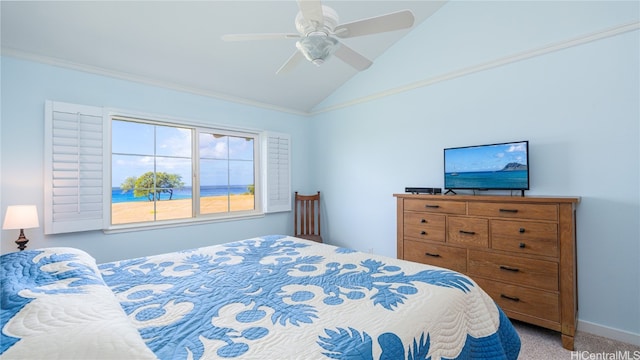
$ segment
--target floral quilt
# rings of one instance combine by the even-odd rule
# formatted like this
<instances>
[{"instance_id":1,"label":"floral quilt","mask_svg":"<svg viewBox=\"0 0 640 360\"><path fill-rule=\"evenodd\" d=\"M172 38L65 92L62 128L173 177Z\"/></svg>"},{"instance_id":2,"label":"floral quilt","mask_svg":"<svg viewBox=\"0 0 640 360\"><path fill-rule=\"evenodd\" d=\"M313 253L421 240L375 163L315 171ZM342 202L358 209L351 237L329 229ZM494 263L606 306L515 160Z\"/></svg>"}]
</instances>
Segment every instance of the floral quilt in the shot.
<instances>
[{"instance_id":1,"label":"floral quilt","mask_svg":"<svg viewBox=\"0 0 640 360\"><path fill-rule=\"evenodd\" d=\"M370 254L285 236L267 236L179 252L102 264L98 266L103 281L108 285L145 343L159 359L364 359L516 359L520 349L520 339L508 319L491 298L468 277L450 270Z\"/></svg>"}]
</instances>

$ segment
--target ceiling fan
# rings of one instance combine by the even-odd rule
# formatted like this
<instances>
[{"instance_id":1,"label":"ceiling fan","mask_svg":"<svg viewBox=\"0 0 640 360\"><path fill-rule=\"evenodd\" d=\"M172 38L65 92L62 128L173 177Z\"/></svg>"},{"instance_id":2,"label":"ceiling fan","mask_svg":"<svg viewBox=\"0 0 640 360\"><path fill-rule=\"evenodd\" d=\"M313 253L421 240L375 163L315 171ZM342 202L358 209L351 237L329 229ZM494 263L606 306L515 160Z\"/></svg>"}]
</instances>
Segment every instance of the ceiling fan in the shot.
<instances>
[{"instance_id":1,"label":"ceiling fan","mask_svg":"<svg viewBox=\"0 0 640 360\"><path fill-rule=\"evenodd\" d=\"M338 24L338 14L332 8L322 5L321 0L297 0L299 11L295 19L295 23L298 33L229 34L221 37L225 41L271 40L278 39L299 39L296 43L297 51L280 67L276 73L284 73L290 71L304 58L319 66L332 55L334 55L359 71L364 70L371 66L372 62L364 56L342 43L340 39L393 31L411 27L414 22L413 14L410 9L342 24Z\"/></svg>"}]
</instances>

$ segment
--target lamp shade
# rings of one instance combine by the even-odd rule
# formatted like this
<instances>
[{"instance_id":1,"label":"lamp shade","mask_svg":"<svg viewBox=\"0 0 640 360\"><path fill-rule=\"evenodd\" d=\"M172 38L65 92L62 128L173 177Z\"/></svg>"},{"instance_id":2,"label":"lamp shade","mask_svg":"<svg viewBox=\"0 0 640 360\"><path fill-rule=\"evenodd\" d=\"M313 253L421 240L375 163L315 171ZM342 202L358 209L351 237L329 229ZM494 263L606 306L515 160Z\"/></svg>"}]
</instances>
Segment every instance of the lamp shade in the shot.
<instances>
[{"instance_id":1,"label":"lamp shade","mask_svg":"<svg viewBox=\"0 0 640 360\"><path fill-rule=\"evenodd\" d=\"M39 223L36 205L14 205L9 207L8 205L3 225L3 229L9 230L10 229L20 229L35 228L39 227Z\"/></svg>"}]
</instances>

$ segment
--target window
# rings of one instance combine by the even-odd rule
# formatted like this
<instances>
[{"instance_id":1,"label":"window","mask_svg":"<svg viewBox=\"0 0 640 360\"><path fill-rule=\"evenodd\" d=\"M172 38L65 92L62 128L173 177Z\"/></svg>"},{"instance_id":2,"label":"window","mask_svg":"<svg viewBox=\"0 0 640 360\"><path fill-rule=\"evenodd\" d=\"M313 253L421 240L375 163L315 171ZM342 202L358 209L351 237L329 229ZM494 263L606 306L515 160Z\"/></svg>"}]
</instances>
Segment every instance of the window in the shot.
<instances>
[{"instance_id":1,"label":"window","mask_svg":"<svg viewBox=\"0 0 640 360\"><path fill-rule=\"evenodd\" d=\"M212 132L199 132L199 168L200 214L210 214L251 210L255 209L255 173L254 168L255 138L248 136L235 136Z\"/></svg>"},{"instance_id":2,"label":"window","mask_svg":"<svg viewBox=\"0 0 640 360\"><path fill-rule=\"evenodd\" d=\"M112 155L111 165L112 185L111 202L111 225L191 218L193 213L192 170L193 166L192 155L192 129L133 121L125 119L113 118L111 122L112 135L111 140Z\"/></svg>"},{"instance_id":3,"label":"window","mask_svg":"<svg viewBox=\"0 0 640 360\"><path fill-rule=\"evenodd\" d=\"M290 168L290 135L248 130L205 126L199 124L140 116L130 116L123 112L88 106L47 101L45 107L45 234L105 229L112 230L217 220L258 215L265 213L291 210Z\"/></svg>"},{"instance_id":4,"label":"window","mask_svg":"<svg viewBox=\"0 0 640 360\"><path fill-rule=\"evenodd\" d=\"M256 205L256 187L260 188L255 176L258 134L253 133L177 125L119 117L114 117L111 121L112 136L111 141L112 150L111 171L112 176L111 215L111 225L131 224L205 217L223 217L260 212Z\"/></svg>"}]
</instances>

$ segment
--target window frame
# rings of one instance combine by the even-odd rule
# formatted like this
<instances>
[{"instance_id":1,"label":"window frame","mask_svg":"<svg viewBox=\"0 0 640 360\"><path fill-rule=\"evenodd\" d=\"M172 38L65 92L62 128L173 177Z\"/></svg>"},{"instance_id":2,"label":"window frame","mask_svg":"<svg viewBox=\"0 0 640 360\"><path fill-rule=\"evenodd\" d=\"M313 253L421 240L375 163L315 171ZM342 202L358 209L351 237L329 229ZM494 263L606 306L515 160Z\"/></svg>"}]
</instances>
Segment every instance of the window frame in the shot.
<instances>
[{"instance_id":1,"label":"window frame","mask_svg":"<svg viewBox=\"0 0 640 360\"><path fill-rule=\"evenodd\" d=\"M262 131L215 124L207 124L189 120L112 110L106 114L107 128L105 139L108 150L104 157L108 174L105 175L105 187L104 218L103 232L111 233L144 229L157 229L183 225L238 220L262 217L266 214L263 205L262 146ZM111 211L112 203L111 190L114 186L112 176L112 120L120 120L155 125L190 129L192 136L191 150L192 172L192 217L188 218L120 224L111 224L112 215ZM199 137L201 133L215 133L230 136L250 137L254 140L253 153L254 185L254 209L243 211L229 211L222 213L200 214L200 166Z\"/></svg>"}]
</instances>

